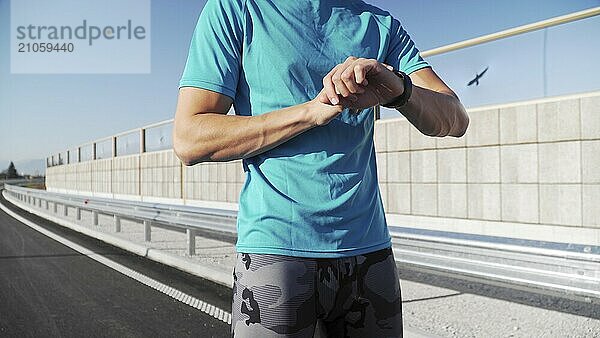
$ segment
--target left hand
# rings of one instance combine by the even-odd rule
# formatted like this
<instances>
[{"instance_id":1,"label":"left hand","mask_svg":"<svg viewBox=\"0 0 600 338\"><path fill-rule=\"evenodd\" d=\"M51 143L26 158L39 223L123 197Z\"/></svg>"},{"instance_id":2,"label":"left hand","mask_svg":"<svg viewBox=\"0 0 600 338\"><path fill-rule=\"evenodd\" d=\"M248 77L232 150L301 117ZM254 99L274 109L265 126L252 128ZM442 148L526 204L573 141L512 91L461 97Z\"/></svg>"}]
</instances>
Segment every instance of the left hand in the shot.
<instances>
[{"instance_id":1,"label":"left hand","mask_svg":"<svg viewBox=\"0 0 600 338\"><path fill-rule=\"evenodd\" d=\"M347 108L355 109L359 110L378 105L387 103L403 93L404 89L403 82L397 75L392 72L393 68L374 59L357 58L350 55L345 62L336 66L324 77L323 82L325 92L331 104L335 105L340 104Z\"/></svg>"}]
</instances>

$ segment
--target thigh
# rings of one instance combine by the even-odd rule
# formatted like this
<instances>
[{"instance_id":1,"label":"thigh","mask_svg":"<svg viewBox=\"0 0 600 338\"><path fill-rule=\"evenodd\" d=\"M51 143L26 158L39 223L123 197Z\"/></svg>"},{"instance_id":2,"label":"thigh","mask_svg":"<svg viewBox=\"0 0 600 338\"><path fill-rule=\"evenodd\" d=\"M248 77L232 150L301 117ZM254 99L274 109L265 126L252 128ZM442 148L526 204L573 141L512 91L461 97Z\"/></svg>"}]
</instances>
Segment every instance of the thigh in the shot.
<instances>
[{"instance_id":1,"label":"thigh","mask_svg":"<svg viewBox=\"0 0 600 338\"><path fill-rule=\"evenodd\" d=\"M356 256L356 265L354 271L356 275L352 282L340 286L340 292L350 295L345 303L335 305L344 307L342 315L327 323L327 330L330 337L402 337L402 309L400 285L395 261L391 248L372 253ZM341 290L346 288L346 292Z\"/></svg>"},{"instance_id":2,"label":"thigh","mask_svg":"<svg viewBox=\"0 0 600 338\"><path fill-rule=\"evenodd\" d=\"M315 280L316 264L314 260L301 258L274 255L252 254L238 253L234 272L234 280L232 310L232 336L237 337L312 337L315 329L316 318L315 309L316 300L315 291Z\"/></svg>"}]
</instances>

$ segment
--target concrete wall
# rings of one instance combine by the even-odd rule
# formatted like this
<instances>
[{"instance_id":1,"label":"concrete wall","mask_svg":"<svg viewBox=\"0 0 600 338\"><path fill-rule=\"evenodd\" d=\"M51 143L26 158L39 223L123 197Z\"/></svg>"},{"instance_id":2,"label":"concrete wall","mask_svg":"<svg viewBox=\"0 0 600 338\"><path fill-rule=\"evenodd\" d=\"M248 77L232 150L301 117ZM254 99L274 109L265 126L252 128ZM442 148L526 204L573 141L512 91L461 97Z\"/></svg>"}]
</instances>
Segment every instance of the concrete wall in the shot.
<instances>
[{"instance_id":1,"label":"concrete wall","mask_svg":"<svg viewBox=\"0 0 600 338\"><path fill-rule=\"evenodd\" d=\"M587 97L488 109L470 110L471 124L465 137L459 139L447 138L430 138L422 135L404 119L382 121L376 125L376 149L380 167L380 185L386 197L387 210L392 213L515 222L600 227L600 210L595 202L600 195L600 96Z\"/></svg>"},{"instance_id":2,"label":"concrete wall","mask_svg":"<svg viewBox=\"0 0 600 338\"><path fill-rule=\"evenodd\" d=\"M600 92L582 95L469 110L471 125L463 138L433 138L422 135L404 118L377 121L375 127L375 144L379 173L379 185L391 223L407 226L418 224L423 227L508 236L520 233L524 237L600 244L600 150ZM49 190L190 204L222 206L234 209L245 177L240 161L225 163L204 163L191 167L184 167L171 150L47 168L47 185Z\"/></svg>"},{"instance_id":3,"label":"concrete wall","mask_svg":"<svg viewBox=\"0 0 600 338\"><path fill-rule=\"evenodd\" d=\"M116 157L112 159L113 167L113 173L111 177L111 192L116 195L137 196L140 194L140 155L129 155L122 157Z\"/></svg>"},{"instance_id":4,"label":"concrete wall","mask_svg":"<svg viewBox=\"0 0 600 338\"><path fill-rule=\"evenodd\" d=\"M140 171L141 175L141 196L147 196L175 199L180 199L183 197L182 176L182 165L172 150L146 153L141 155Z\"/></svg>"},{"instance_id":5,"label":"concrete wall","mask_svg":"<svg viewBox=\"0 0 600 338\"><path fill-rule=\"evenodd\" d=\"M242 167L241 161L232 161L227 163L212 163L202 164L190 167L184 167L184 193L185 199L190 200L219 201L224 202L237 203L239 195L242 185L245 180L245 173Z\"/></svg>"}]
</instances>

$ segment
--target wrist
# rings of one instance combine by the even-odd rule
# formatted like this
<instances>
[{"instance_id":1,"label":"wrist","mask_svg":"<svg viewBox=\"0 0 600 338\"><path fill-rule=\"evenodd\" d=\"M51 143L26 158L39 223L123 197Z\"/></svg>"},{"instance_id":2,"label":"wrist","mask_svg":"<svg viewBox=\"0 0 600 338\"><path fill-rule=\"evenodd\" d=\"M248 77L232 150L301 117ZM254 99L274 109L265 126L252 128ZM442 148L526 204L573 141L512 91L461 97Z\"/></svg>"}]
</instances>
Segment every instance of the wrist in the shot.
<instances>
[{"instance_id":1,"label":"wrist","mask_svg":"<svg viewBox=\"0 0 600 338\"><path fill-rule=\"evenodd\" d=\"M402 83L396 87L402 88L401 91L396 91L394 97L387 102L381 104L383 107L397 109L405 105L408 101L412 93L412 82L409 76L403 72L394 70L393 73L396 81Z\"/></svg>"},{"instance_id":2,"label":"wrist","mask_svg":"<svg viewBox=\"0 0 600 338\"><path fill-rule=\"evenodd\" d=\"M317 99L312 100L307 102L300 105L301 109L301 115L300 113L302 123L307 123L309 127L313 127L322 126L328 124L336 116L343 111L344 108L340 105L332 105L323 103Z\"/></svg>"},{"instance_id":3,"label":"wrist","mask_svg":"<svg viewBox=\"0 0 600 338\"><path fill-rule=\"evenodd\" d=\"M312 100L306 102L299 105L300 110L300 114L298 114L301 123L310 125L308 127L315 127L320 125L319 121L319 117L318 110L319 109L318 105Z\"/></svg>"}]
</instances>

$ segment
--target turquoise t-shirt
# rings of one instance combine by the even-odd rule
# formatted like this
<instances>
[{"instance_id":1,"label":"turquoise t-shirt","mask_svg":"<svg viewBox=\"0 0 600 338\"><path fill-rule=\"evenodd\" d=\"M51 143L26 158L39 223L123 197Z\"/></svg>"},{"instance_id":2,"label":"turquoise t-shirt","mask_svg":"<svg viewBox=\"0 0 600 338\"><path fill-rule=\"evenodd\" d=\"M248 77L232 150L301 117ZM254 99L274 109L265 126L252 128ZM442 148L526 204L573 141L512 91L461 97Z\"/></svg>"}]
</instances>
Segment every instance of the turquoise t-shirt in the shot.
<instances>
[{"instance_id":1,"label":"turquoise t-shirt","mask_svg":"<svg viewBox=\"0 0 600 338\"><path fill-rule=\"evenodd\" d=\"M254 116L306 102L314 98L323 87L322 78L336 65L343 62L349 55L376 59L408 73L428 66L399 22L387 12L361 1L345 0L208 0L200 16L193 37L186 66L179 87L197 87L221 93L233 98L236 115ZM374 117L373 108L368 108L353 116L347 109L328 124L311 129L266 152L243 160L246 177L239 199L237 251L245 253L260 253L307 257L338 257L356 255L389 247L391 243L378 186L375 154L373 141Z\"/></svg>"}]
</instances>

